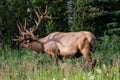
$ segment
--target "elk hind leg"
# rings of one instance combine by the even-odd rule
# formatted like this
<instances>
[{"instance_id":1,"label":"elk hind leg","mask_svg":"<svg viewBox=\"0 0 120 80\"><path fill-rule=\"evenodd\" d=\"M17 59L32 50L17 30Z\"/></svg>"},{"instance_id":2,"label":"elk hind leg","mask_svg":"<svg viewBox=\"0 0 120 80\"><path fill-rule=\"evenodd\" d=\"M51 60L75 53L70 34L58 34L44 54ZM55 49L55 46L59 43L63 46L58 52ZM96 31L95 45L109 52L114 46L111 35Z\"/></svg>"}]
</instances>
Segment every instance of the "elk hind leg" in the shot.
<instances>
[{"instance_id":1,"label":"elk hind leg","mask_svg":"<svg viewBox=\"0 0 120 80\"><path fill-rule=\"evenodd\" d=\"M87 60L86 66L90 67L89 66L93 68L95 66L96 62L96 60L92 60L92 58L90 52L90 48L91 50L90 45L87 39L84 41L84 45L81 51L82 54Z\"/></svg>"}]
</instances>

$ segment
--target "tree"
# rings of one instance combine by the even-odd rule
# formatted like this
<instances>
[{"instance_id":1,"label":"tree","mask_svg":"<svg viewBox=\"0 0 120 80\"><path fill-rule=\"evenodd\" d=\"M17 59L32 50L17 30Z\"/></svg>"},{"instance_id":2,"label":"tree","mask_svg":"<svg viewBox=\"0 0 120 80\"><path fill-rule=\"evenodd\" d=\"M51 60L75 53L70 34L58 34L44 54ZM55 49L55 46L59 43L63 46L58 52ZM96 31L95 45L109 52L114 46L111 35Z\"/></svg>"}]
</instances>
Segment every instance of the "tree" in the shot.
<instances>
[{"instance_id":1,"label":"tree","mask_svg":"<svg viewBox=\"0 0 120 80\"><path fill-rule=\"evenodd\" d=\"M120 30L119 26L120 24L120 17L119 19L120 13L120 9L119 4L120 6L120 0L77 0L75 1L74 12L74 22L72 28L71 26L71 30L78 30L76 31L83 30L88 30L94 32L97 36L101 36L105 34L110 34L108 35L114 34L118 34L116 35L120 34L118 33Z\"/></svg>"}]
</instances>

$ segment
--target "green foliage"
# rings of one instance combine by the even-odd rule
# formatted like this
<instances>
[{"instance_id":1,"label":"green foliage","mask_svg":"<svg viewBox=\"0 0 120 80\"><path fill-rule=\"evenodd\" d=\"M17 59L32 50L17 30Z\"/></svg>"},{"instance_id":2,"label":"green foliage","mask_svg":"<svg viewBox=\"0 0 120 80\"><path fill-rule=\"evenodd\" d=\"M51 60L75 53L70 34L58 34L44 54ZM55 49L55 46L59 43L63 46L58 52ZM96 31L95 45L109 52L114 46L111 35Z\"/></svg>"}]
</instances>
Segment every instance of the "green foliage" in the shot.
<instances>
[{"instance_id":1,"label":"green foliage","mask_svg":"<svg viewBox=\"0 0 120 80\"><path fill-rule=\"evenodd\" d=\"M111 35L114 34L119 35L119 26L120 22L119 24L120 17L119 19L120 13L119 14L120 10L120 7L117 5L120 5L120 1L118 0L76 0L74 6L74 11L73 15L74 21L72 26L71 27L71 31L72 31L76 30L74 31L88 30L93 32L98 36L104 36L102 35L107 34Z\"/></svg>"},{"instance_id":2,"label":"green foliage","mask_svg":"<svg viewBox=\"0 0 120 80\"><path fill-rule=\"evenodd\" d=\"M120 45L120 38L116 36L110 36L112 37L106 36L100 38L102 41L101 40L99 45L96 45L99 47L99 51L107 51L105 52L103 53L111 53L109 54L119 53L120 51L120 47L119 49ZM100 48L100 46L101 46L101 47Z\"/></svg>"},{"instance_id":3,"label":"green foliage","mask_svg":"<svg viewBox=\"0 0 120 80\"><path fill-rule=\"evenodd\" d=\"M116 36L110 36L112 37L108 36L103 36L105 37L100 37L98 42L97 40L95 47L95 51L96 51L94 55L97 54L96 56L98 59L100 63L109 64L113 63L112 62L115 58L118 59L120 58L120 37Z\"/></svg>"},{"instance_id":4,"label":"green foliage","mask_svg":"<svg viewBox=\"0 0 120 80\"><path fill-rule=\"evenodd\" d=\"M25 0L15 1L17 0L3 0L1 1L0 2L0 6L1 4L0 11L0 17L1 21L0 26L0 31L2 34L0 36L2 37L2 41L3 45L6 44L11 44L11 39L12 39L15 34L16 36L16 32L17 33L19 32L16 30L18 30L16 26L16 20L20 19L18 20L20 20L24 17L29 15L27 13L26 15L26 10L27 6Z\"/></svg>"}]
</instances>

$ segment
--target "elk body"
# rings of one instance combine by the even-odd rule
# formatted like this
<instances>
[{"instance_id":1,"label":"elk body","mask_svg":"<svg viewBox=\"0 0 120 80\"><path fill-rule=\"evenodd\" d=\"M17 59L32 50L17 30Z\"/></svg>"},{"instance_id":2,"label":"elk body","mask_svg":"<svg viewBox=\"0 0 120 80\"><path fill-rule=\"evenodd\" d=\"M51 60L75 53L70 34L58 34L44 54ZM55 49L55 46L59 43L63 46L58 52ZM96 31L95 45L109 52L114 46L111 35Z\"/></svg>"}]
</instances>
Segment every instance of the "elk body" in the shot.
<instances>
[{"instance_id":1,"label":"elk body","mask_svg":"<svg viewBox=\"0 0 120 80\"><path fill-rule=\"evenodd\" d=\"M51 56L52 56L52 58L56 60L57 58L61 56L61 57L65 56L66 57L78 57L82 54L87 60L91 65L95 65L95 60L94 62L90 54L90 50L91 50L96 38L92 33L87 31L73 32L54 32L43 38L39 38L35 36L34 37L33 31L35 31L38 27L40 23L43 18L47 18L51 19L51 16L46 16L47 6L46 9L44 13L42 15L40 12L40 10L35 10L35 12L38 18L38 20L35 20L35 24L31 30L32 31L28 31L26 28L26 21L25 19L25 23L23 27L21 26L17 23L18 28L21 36L18 37L18 39L15 39L13 40L19 42L21 47L25 48L29 48L37 52L44 52ZM40 13L41 15L39 15Z\"/></svg>"}]
</instances>

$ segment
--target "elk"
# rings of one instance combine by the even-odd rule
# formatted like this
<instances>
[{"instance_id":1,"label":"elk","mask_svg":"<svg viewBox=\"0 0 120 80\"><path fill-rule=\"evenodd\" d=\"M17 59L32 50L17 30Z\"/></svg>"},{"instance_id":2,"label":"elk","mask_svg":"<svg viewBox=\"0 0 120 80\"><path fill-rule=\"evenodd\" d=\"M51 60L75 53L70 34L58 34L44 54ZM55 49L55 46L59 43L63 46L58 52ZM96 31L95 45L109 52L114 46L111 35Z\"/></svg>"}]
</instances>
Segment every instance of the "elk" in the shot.
<instances>
[{"instance_id":1,"label":"elk","mask_svg":"<svg viewBox=\"0 0 120 80\"><path fill-rule=\"evenodd\" d=\"M35 32L39 26L39 23L40 25L42 19L46 18L50 19L53 17L46 15L47 11L47 5L44 13L42 13L41 14L40 9L38 9L34 10L35 13L38 19L39 20L34 19L35 25L33 25L32 29L28 30L26 29L27 23L25 18L25 20L24 25L19 25L17 21L17 26L19 31L20 36L17 37L17 39L13 39L14 41L19 42L20 46L20 47L24 48L28 48L33 50L39 53L40 52L44 52L51 56L52 56L53 59L55 59L55 63L59 57L73 57L78 58L81 54L86 58L87 62L88 63L93 66L94 64L95 66L95 60L93 60L90 54L90 52L94 43L96 39L95 35L92 33L87 31L73 32L54 32L50 34L45 37L41 38L39 38L33 34L34 30Z\"/></svg>"}]
</instances>

